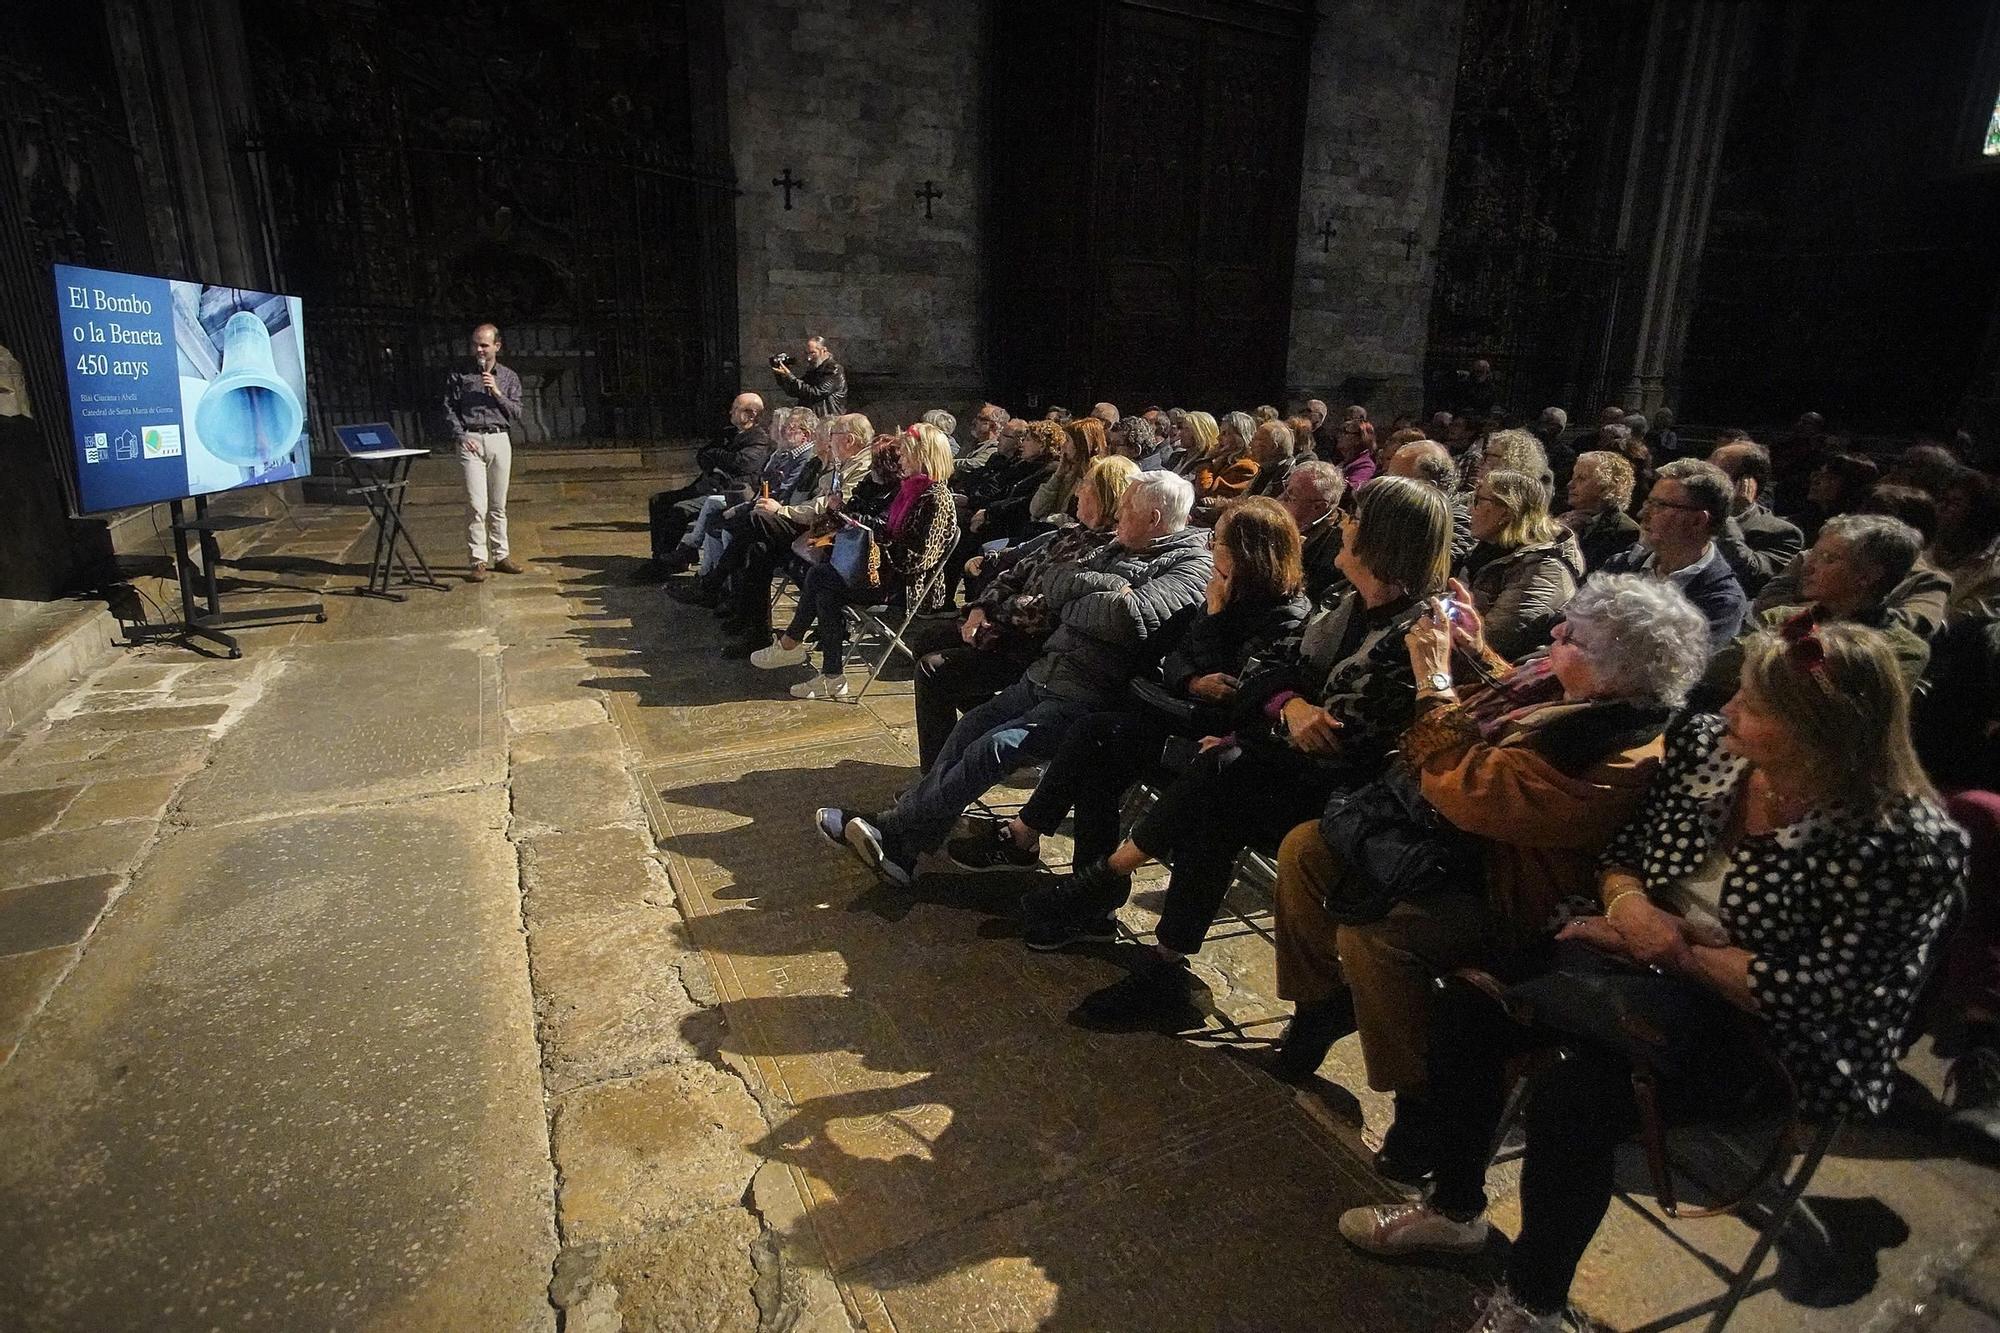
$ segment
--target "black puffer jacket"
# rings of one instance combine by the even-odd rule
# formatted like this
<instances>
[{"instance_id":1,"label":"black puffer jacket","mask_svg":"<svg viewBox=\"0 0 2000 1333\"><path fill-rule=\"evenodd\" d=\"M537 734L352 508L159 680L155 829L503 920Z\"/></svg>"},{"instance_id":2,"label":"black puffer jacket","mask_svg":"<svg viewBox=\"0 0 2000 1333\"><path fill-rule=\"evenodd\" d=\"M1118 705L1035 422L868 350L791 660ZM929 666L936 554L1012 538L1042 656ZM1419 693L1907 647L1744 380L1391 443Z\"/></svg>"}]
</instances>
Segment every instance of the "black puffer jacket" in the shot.
<instances>
[{"instance_id":1,"label":"black puffer jacket","mask_svg":"<svg viewBox=\"0 0 2000 1333\"><path fill-rule=\"evenodd\" d=\"M1191 681L1210 674L1240 675L1247 663L1300 632L1313 604L1301 593L1288 598L1247 601L1229 604L1218 614L1210 614L1205 606L1199 607L1180 642L1168 652L1161 664L1162 685L1174 695L1186 698ZM1195 700L1195 725L1202 734L1224 734L1230 727L1230 712L1226 706Z\"/></svg>"}]
</instances>

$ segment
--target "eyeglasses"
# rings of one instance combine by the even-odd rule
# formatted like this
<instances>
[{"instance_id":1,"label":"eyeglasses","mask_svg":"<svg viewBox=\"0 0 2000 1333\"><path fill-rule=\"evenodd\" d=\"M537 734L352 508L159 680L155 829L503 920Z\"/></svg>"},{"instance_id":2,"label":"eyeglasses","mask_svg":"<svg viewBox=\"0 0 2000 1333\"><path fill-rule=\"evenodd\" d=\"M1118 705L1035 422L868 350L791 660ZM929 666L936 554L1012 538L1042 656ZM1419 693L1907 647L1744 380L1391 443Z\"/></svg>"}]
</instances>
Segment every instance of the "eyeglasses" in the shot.
<instances>
[{"instance_id":1,"label":"eyeglasses","mask_svg":"<svg viewBox=\"0 0 2000 1333\"><path fill-rule=\"evenodd\" d=\"M1706 512L1705 506L1694 504L1661 500L1649 497L1640 506L1641 512L1658 509L1670 509L1694 512Z\"/></svg>"}]
</instances>

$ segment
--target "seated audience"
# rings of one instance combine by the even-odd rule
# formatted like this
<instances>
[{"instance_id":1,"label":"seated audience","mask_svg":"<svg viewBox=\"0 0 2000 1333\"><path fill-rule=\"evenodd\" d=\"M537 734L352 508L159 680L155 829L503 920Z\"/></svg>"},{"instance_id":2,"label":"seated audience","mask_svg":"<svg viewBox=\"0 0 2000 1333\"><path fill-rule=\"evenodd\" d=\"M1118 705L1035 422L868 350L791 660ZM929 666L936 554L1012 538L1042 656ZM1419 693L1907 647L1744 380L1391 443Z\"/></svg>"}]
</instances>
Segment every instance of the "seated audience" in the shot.
<instances>
[{"instance_id":1,"label":"seated audience","mask_svg":"<svg viewBox=\"0 0 2000 1333\"><path fill-rule=\"evenodd\" d=\"M697 478L683 487L654 494L649 501L649 525L651 533L651 558L634 573L635 582L656 582L691 565L696 554L692 544L683 547L683 538L703 508L703 501L710 496L733 496L736 501L749 498L750 490L759 480L774 443L771 433L759 421L765 405L759 394L745 392L733 399L729 414L729 425L720 441L697 451Z\"/></svg>"},{"instance_id":2,"label":"seated audience","mask_svg":"<svg viewBox=\"0 0 2000 1333\"><path fill-rule=\"evenodd\" d=\"M790 687L791 696L804 699L842 699L850 694L844 673L845 609L849 604L874 604L897 594L926 599L915 610L928 611L944 606L942 580L930 581L957 542L956 511L947 485L953 469L950 439L940 427L925 422L900 437L883 437L900 454L899 483L880 520L850 514L836 502L835 511L875 531L880 567L878 583L852 584L827 560L810 566L801 584L793 619L775 642L751 654L750 663L762 669L798 666L810 657L804 638L817 625L822 664L820 674Z\"/></svg>"},{"instance_id":3,"label":"seated audience","mask_svg":"<svg viewBox=\"0 0 2000 1333\"><path fill-rule=\"evenodd\" d=\"M1374 450L1376 441L1373 425L1367 421L1350 419L1340 424L1335 441L1335 453L1331 461L1339 462L1350 490L1357 490L1377 474L1378 465Z\"/></svg>"},{"instance_id":4,"label":"seated audience","mask_svg":"<svg viewBox=\"0 0 2000 1333\"><path fill-rule=\"evenodd\" d=\"M1890 619L1924 640L1932 638L1944 623L1951 588L1950 579L1920 554L1901 581L1884 596L1883 603ZM1926 492L1907 486L1883 482L1872 487L1853 514L1891 517L1915 530L1927 548L1938 524L1936 504ZM1806 562L1803 552L1765 586L1752 603L1752 615L1760 615L1774 608L1798 605L1810 599L1802 590Z\"/></svg>"},{"instance_id":5,"label":"seated audience","mask_svg":"<svg viewBox=\"0 0 2000 1333\"><path fill-rule=\"evenodd\" d=\"M971 440L958 457L954 473L955 478L984 466L989 460L999 455L1003 431L1012 419L1007 410L987 401L978 408L971 426Z\"/></svg>"},{"instance_id":6,"label":"seated audience","mask_svg":"<svg viewBox=\"0 0 2000 1333\"><path fill-rule=\"evenodd\" d=\"M1612 557L1628 549L1639 540L1640 526L1629 514L1634 475L1630 462L1620 453L1594 449L1577 456L1567 491L1569 511L1559 520L1576 535L1587 572L1596 572Z\"/></svg>"},{"instance_id":7,"label":"seated audience","mask_svg":"<svg viewBox=\"0 0 2000 1333\"><path fill-rule=\"evenodd\" d=\"M2000 619L2000 478L1967 470L1952 482L1938 498L1938 523L1935 540L1929 544L1927 561L1950 581L1945 616L1946 626L1963 621Z\"/></svg>"},{"instance_id":8,"label":"seated audience","mask_svg":"<svg viewBox=\"0 0 2000 1333\"><path fill-rule=\"evenodd\" d=\"M1539 441L1529 431L1517 430L1497 430L1485 437L1480 461L1474 475L1475 482L1496 469L1509 469L1541 482L1547 495L1552 482L1552 474Z\"/></svg>"},{"instance_id":9,"label":"seated audience","mask_svg":"<svg viewBox=\"0 0 2000 1333\"><path fill-rule=\"evenodd\" d=\"M1192 980L1185 958L1198 951L1227 890L1236 856L1249 844L1272 848L1299 822L1318 813L1332 790L1375 777L1414 711L1414 685L1403 635L1445 583L1449 508L1437 489L1405 478L1378 478L1360 490L1354 515L1344 515L1340 568L1354 587L1329 610L1314 617L1298 640L1245 669L1232 703L1232 731L1203 741L1204 752L1162 795L1113 853L1023 900L1027 940L1034 948L1057 948L1070 941L1109 938L1113 913L1128 899L1133 873L1151 861L1173 865L1154 947L1143 952L1128 978L1085 999L1073 1016L1084 1025L1107 1029L1186 1027L1199 1019L1189 1011Z\"/></svg>"},{"instance_id":10,"label":"seated audience","mask_svg":"<svg viewBox=\"0 0 2000 1333\"><path fill-rule=\"evenodd\" d=\"M1772 449L1776 492L1775 506L1780 514L1790 517L1803 508L1807 481L1834 455L1842 452L1835 438L1828 433L1823 415L1809 411L1802 414L1787 433L1780 437Z\"/></svg>"},{"instance_id":11,"label":"seated audience","mask_svg":"<svg viewBox=\"0 0 2000 1333\"><path fill-rule=\"evenodd\" d=\"M1090 410L1089 417L1096 420L1105 432L1122 420L1120 411L1114 404L1107 402L1097 402Z\"/></svg>"},{"instance_id":12,"label":"seated audience","mask_svg":"<svg viewBox=\"0 0 2000 1333\"><path fill-rule=\"evenodd\" d=\"M660 572L671 573L684 571L692 560L699 576L712 574L726 546L728 520L740 514L740 507L764 495L793 500L809 493L821 470L815 447L821 420L811 408L795 407L775 410L769 430L775 441L756 479L702 498L693 523L687 528L678 545L660 565ZM653 575L642 566L634 581L652 581Z\"/></svg>"},{"instance_id":13,"label":"seated audience","mask_svg":"<svg viewBox=\"0 0 2000 1333\"><path fill-rule=\"evenodd\" d=\"M961 507L965 515L959 548L954 554L954 570L959 570L984 546L995 541L1011 543L1026 536L1033 523L1029 512L1031 503L1054 471L1067 439L1066 427L1051 420L1025 423L1014 464L1003 469L994 466L982 469L977 479L968 485Z\"/></svg>"},{"instance_id":14,"label":"seated audience","mask_svg":"<svg viewBox=\"0 0 2000 1333\"><path fill-rule=\"evenodd\" d=\"M1677 418L1671 408L1663 406L1655 409L1650 418L1650 427L1643 437L1655 466L1670 462L1684 456L1680 438L1675 428Z\"/></svg>"},{"instance_id":15,"label":"seated audience","mask_svg":"<svg viewBox=\"0 0 2000 1333\"><path fill-rule=\"evenodd\" d=\"M678 598L696 605L726 606L725 627L733 636L723 649L725 657L744 658L770 642L770 581L781 562L789 557L793 541L833 511L835 494L849 495L871 469L874 431L865 415L850 412L827 422L821 456L823 467L810 495L789 503L763 496L747 504L724 526L729 538L724 556L713 572L685 591L673 590Z\"/></svg>"},{"instance_id":16,"label":"seated audience","mask_svg":"<svg viewBox=\"0 0 2000 1333\"><path fill-rule=\"evenodd\" d=\"M960 447L955 435L958 420L953 413L943 409L932 409L923 413L920 419L921 423L933 426L943 434L955 459Z\"/></svg>"},{"instance_id":17,"label":"seated audience","mask_svg":"<svg viewBox=\"0 0 2000 1333\"><path fill-rule=\"evenodd\" d=\"M1755 442L1745 440L1716 448L1708 458L1731 479L1735 492L1731 516L1715 539L1747 595L1753 598L1805 547L1800 528L1771 512L1762 500L1770 491L1772 468L1768 451Z\"/></svg>"},{"instance_id":18,"label":"seated audience","mask_svg":"<svg viewBox=\"0 0 2000 1333\"><path fill-rule=\"evenodd\" d=\"M1910 748L1905 693L1893 650L1874 630L1829 624L1791 641L1761 633L1747 646L1740 688L1720 717L1697 715L1670 732L1665 764L1636 815L1610 840L1597 885L1605 915L1579 918L1561 931L1549 965L1514 972L1577 1000L1614 981L1644 1026L1626 1025L1658 1082L1661 1119L1678 1124L1740 1107L1770 1085L1764 1051L1781 1062L1804 1117L1885 1111L1925 963L1965 883L1965 837L1944 815ZM1472 1252L1487 1244L1485 1175L1510 1069L1524 1054L1561 1042L1571 1053L1536 1075L1527 1105L1522 1225L1480 1329L1560 1330L1572 1278L1612 1198L1614 1151L1639 1123L1631 1053L1602 1039L1554 1033L1513 1017L1480 989L1454 981L1433 1002L1426 1092L1413 1123L1396 1127L1409 1169L1428 1167L1433 1182L1426 1201L1351 1209L1339 1223L1350 1244L1383 1257Z\"/></svg>"},{"instance_id":19,"label":"seated audience","mask_svg":"<svg viewBox=\"0 0 2000 1333\"><path fill-rule=\"evenodd\" d=\"M1574 598L1548 658L1562 693L1524 708L1509 695L1507 670L1479 640L1479 622L1455 592L1455 627L1427 615L1406 636L1417 685L1417 717L1399 748L1430 808L1476 842L1478 870L1448 891L1395 901L1375 920L1337 921L1324 907L1344 871L1315 821L1295 828L1281 847L1276 890L1278 989L1297 1009L1271 1067L1285 1081L1300 1082L1315 1074L1335 1039L1358 1030L1370 1088L1395 1094L1398 1125L1414 1124L1426 1086L1425 1043L1432 979L1461 967L1507 956L1545 933L1562 901L1591 896L1598 853L1639 806L1659 763L1662 733L1706 664L1706 622L1677 588L1639 575L1611 575L1594 580ZM1424 1164L1407 1161L1393 1132L1376 1157L1377 1171L1392 1181L1421 1187ZM1492 683L1460 692L1452 669L1454 632L1462 655L1492 665Z\"/></svg>"},{"instance_id":20,"label":"seated audience","mask_svg":"<svg viewBox=\"0 0 2000 1333\"><path fill-rule=\"evenodd\" d=\"M1284 487L1295 465L1295 447L1297 438L1290 427L1280 420L1260 424L1252 435L1248 455L1259 470L1250 490L1251 495L1274 499L1283 493Z\"/></svg>"},{"instance_id":21,"label":"seated audience","mask_svg":"<svg viewBox=\"0 0 2000 1333\"><path fill-rule=\"evenodd\" d=\"M1338 511L1348 489L1338 466L1315 458L1296 465L1288 476L1284 491L1278 498L1301 533L1304 582L1307 597L1317 606L1330 586L1345 579L1336 566L1342 540Z\"/></svg>"},{"instance_id":22,"label":"seated audience","mask_svg":"<svg viewBox=\"0 0 2000 1333\"><path fill-rule=\"evenodd\" d=\"M1734 489L1726 474L1705 460L1683 459L1664 466L1639 512L1641 543L1607 559L1599 569L1609 573L1647 572L1676 583L1708 620L1711 650L1718 650L1738 636L1747 610L1747 597L1713 539L1726 522L1734 502Z\"/></svg>"},{"instance_id":23,"label":"seated audience","mask_svg":"<svg viewBox=\"0 0 2000 1333\"><path fill-rule=\"evenodd\" d=\"M1502 468L1489 470L1478 483L1471 508L1471 533L1476 543L1457 568L1455 576L1468 587L1485 626L1486 637L1503 657L1514 658L1543 645L1585 573L1584 560L1574 535L1550 518L1542 483L1518 471Z\"/></svg>"},{"instance_id":24,"label":"seated audience","mask_svg":"<svg viewBox=\"0 0 2000 1333\"><path fill-rule=\"evenodd\" d=\"M1293 460L1297 462L1303 462L1316 458L1316 441L1313 425L1310 416L1298 415L1286 418L1285 423L1292 431L1294 440Z\"/></svg>"},{"instance_id":25,"label":"seated audience","mask_svg":"<svg viewBox=\"0 0 2000 1333\"><path fill-rule=\"evenodd\" d=\"M953 863L974 870L1038 865L1040 836L1055 832L1074 810L1074 863L1089 864L1110 855L1116 849L1123 792L1159 766L1163 746L1175 735L1192 740L1226 728L1240 673L1249 661L1298 633L1311 607L1304 595L1298 532L1284 508L1266 497L1249 497L1226 510L1217 525L1212 549L1213 567L1202 604L1182 638L1160 664L1160 696L1142 692L1124 706L1089 716L1072 728L1018 817L987 822L975 833L947 844Z\"/></svg>"},{"instance_id":26,"label":"seated audience","mask_svg":"<svg viewBox=\"0 0 2000 1333\"><path fill-rule=\"evenodd\" d=\"M1208 532L1188 526L1194 495L1186 479L1165 471L1139 474L1123 493L1114 541L1076 564L1044 566L1031 584L1056 626L1036 661L1020 680L963 716L930 770L889 809L873 816L829 806L816 812L815 826L829 839L844 846L891 884L905 887L914 880L918 855L941 847L963 810L1015 768L1052 757L1069 727L1081 718L1123 700L1131 680L1160 657L1159 634L1201 602L1211 569Z\"/></svg>"},{"instance_id":27,"label":"seated audience","mask_svg":"<svg viewBox=\"0 0 2000 1333\"><path fill-rule=\"evenodd\" d=\"M1181 453L1172 468L1192 482L1198 469L1215 453L1220 437L1220 427L1215 417L1204 411L1184 412L1180 432Z\"/></svg>"},{"instance_id":28,"label":"seated audience","mask_svg":"<svg viewBox=\"0 0 2000 1333\"><path fill-rule=\"evenodd\" d=\"M1212 449L1186 473L1196 493L1193 521L1199 526L1211 527L1225 504L1246 494L1258 475L1258 466L1249 454L1249 442L1255 431L1255 423L1247 412L1230 412L1218 423ZM1207 414L1195 413L1197 420Z\"/></svg>"},{"instance_id":29,"label":"seated audience","mask_svg":"<svg viewBox=\"0 0 2000 1333\"><path fill-rule=\"evenodd\" d=\"M1167 450L1159 441L1153 421L1146 417L1127 417L1107 433L1107 451L1131 459L1141 471L1162 470L1167 464Z\"/></svg>"},{"instance_id":30,"label":"seated audience","mask_svg":"<svg viewBox=\"0 0 2000 1333\"><path fill-rule=\"evenodd\" d=\"M1403 447L1426 439L1421 430L1413 427L1401 427L1392 431L1384 438L1378 439L1375 451L1377 466L1377 475L1389 474L1391 461ZM1449 451L1445 451L1446 459L1450 458Z\"/></svg>"},{"instance_id":31,"label":"seated audience","mask_svg":"<svg viewBox=\"0 0 2000 1333\"><path fill-rule=\"evenodd\" d=\"M1041 569L1078 562L1109 542L1123 492L1139 469L1127 458L1109 457L1093 461L1075 492L1076 522L969 562L982 587L979 596L967 604L956 626L957 645L923 655L918 664L914 683L920 771L928 773L962 713L985 702L1018 679L1036 659L1053 629L1043 597L1029 591Z\"/></svg>"},{"instance_id":32,"label":"seated audience","mask_svg":"<svg viewBox=\"0 0 2000 1333\"><path fill-rule=\"evenodd\" d=\"M1803 541L1809 544L1816 536L1820 525L1833 516L1858 509L1868 493L1880 480L1880 469L1872 460L1846 453L1838 453L1829 456L1807 476L1798 479L1803 496L1779 496L1786 505L1786 516L1793 519L1801 529Z\"/></svg>"},{"instance_id":33,"label":"seated audience","mask_svg":"<svg viewBox=\"0 0 2000 1333\"><path fill-rule=\"evenodd\" d=\"M1469 554L1475 545L1471 521L1471 495L1454 489L1457 478L1457 466L1444 446L1434 441L1420 439L1402 447L1390 459L1385 469L1386 474L1419 480L1433 486L1446 496L1452 515L1451 562L1455 565Z\"/></svg>"},{"instance_id":34,"label":"seated audience","mask_svg":"<svg viewBox=\"0 0 2000 1333\"><path fill-rule=\"evenodd\" d=\"M1106 452L1106 428L1097 417L1087 417L1065 424L1063 438L1057 445L1055 466L1030 499L1027 512L1033 525L1057 525L1067 521L1076 488L1089 464Z\"/></svg>"},{"instance_id":35,"label":"seated audience","mask_svg":"<svg viewBox=\"0 0 2000 1333\"><path fill-rule=\"evenodd\" d=\"M1915 688L1929 661L1928 641L1895 618L1886 602L1910 572L1922 549L1922 538L1912 527L1883 515L1849 514L1828 521L1804 556L1799 604L1774 606L1759 613L1754 628L1772 632L1795 622L1819 624L1848 623L1863 625L1881 632L1901 667L1907 687ZM1697 696L1697 704L1711 707L1728 696L1740 669L1745 643L1740 640L1717 654Z\"/></svg>"}]
</instances>

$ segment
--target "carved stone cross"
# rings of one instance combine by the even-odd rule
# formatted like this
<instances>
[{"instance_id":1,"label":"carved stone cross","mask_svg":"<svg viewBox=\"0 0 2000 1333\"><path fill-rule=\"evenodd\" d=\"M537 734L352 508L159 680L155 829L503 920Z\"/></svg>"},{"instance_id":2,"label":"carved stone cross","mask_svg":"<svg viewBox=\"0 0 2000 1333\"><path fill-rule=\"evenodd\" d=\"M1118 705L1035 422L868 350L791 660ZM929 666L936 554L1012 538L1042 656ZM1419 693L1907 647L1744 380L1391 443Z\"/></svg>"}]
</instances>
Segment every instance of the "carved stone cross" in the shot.
<instances>
[{"instance_id":1,"label":"carved stone cross","mask_svg":"<svg viewBox=\"0 0 2000 1333\"><path fill-rule=\"evenodd\" d=\"M1406 253L1406 261L1413 258L1414 250L1421 240L1419 234L1412 229L1402 239Z\"/></svg>"},{"instance_id":2,"label":"carved stone cross","mask_svg":"<svg viewBox=\"0 0 2000 1333\"><path fill-rule=\"evenodd\" d=\"M808 182L794 177L790 168L786 167L781 177L772 179L772 185L785 191L783 206L786 211L791 211L793 207L792 197L794 190L802 190Z\"/></svg>"},{"instance_id":3,"label":"carved stone cross","mask_svg":"<svg viewBox=\"0 0 2000 1333\"><path fill-rule=\"evenodd\" d=\"M944 196L944 192L935 188L933 181L926 179L923 189L915 192L915 196L923 203L927 220L932 219L933 215L932 209L934 201Z\"/></svg>"},{"instance_id":4,"label":"carved stone cross","mask_svg":"<svg viewBox=\"0 0 2000 1333\"><path fill-rule=\"evenodd\" d=\"M1330 217L1325 220L1319 230L1318 235L1322 242L1322 253L1330 252L1331 242L1338 233Z\"/></svg>"}]
</instances>

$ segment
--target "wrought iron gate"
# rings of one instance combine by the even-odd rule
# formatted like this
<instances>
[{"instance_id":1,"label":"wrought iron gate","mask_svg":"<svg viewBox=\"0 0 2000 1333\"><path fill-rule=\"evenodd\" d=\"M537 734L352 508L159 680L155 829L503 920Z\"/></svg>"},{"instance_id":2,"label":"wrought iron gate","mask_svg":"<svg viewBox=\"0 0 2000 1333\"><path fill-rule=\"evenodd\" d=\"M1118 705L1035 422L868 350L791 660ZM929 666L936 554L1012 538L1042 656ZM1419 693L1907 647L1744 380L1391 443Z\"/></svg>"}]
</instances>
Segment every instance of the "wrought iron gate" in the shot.
<instances>
[{"instance_id":1,"label":"wrought iron gate","mask_svg":"<svg viewBox=\"0 0 2000 1333\"><path fill-rule=\"evenodd\" d=\"M322 442L334 423L390 419L409 440L438 437L442 378L479 321L501 326L506 360L523 378L528 442L574 446L701 435L734 373L735 322L733 244L733 180L666 158L483 152L464 147L295 133L250 140L245 147L261 185L284 289L305 298L312 394Z\"/></svg>"}]
</instances>

